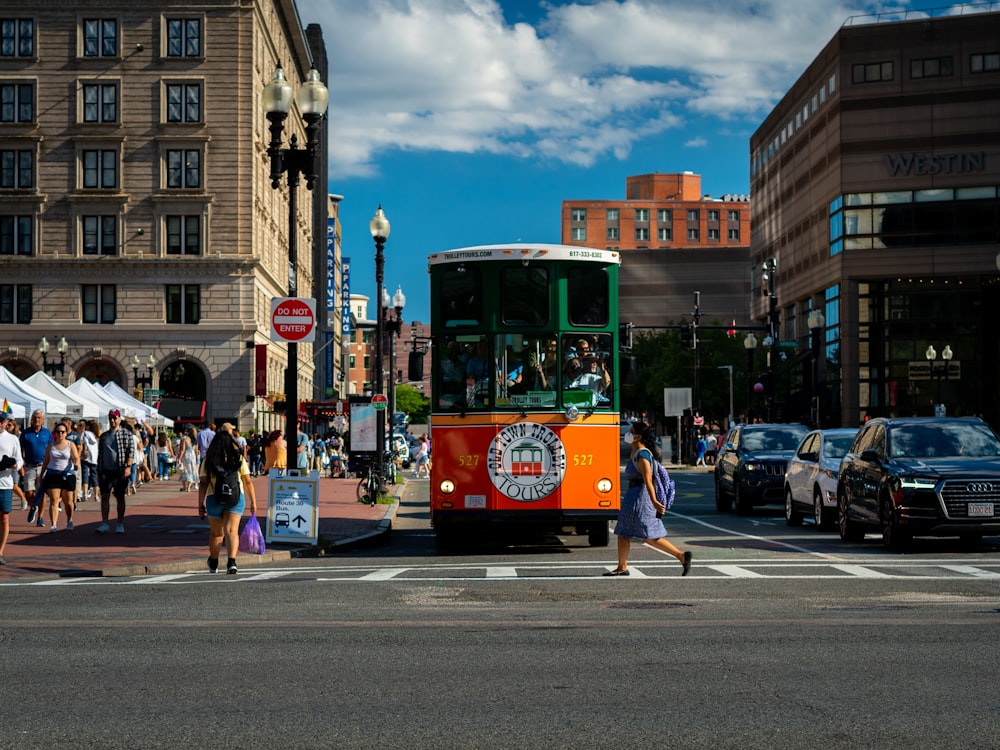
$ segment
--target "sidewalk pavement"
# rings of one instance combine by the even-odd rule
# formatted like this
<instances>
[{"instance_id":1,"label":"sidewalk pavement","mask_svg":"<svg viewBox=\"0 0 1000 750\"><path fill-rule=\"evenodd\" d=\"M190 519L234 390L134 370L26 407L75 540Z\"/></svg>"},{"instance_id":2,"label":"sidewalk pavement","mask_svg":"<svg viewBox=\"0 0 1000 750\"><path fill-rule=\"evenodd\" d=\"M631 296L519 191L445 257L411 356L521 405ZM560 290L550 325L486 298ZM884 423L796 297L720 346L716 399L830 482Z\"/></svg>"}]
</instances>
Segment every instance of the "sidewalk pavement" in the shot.
<instances>
[{"instance_id":1,"label":"sidewalk pavement","mask_svg":"<svg viewBox=\"0 0 1000 750\"><path fill-rule=\"evenodd\" d=\"M16 507L10 515L10 532L4 556L8 564L0 566L0 582L36 577L113 576L160 574L207 570L208 522L197 517L197 491L182 492L177 478L145 484L126 499L125 534L116 534L115 500L111 502L110 532L102 535L94 533L101 520L99 502L94 499L77 503L74 515L75 530L67 532L65 512L59 514L56 533L27 523L27 512ZM318 486L319 546L279 544L269 545L264 555L238 555L239 569L300 557L321 554L321 550L334 551L385 535L390 530L398 507L398 493L403 486L396 486L397 503L371 506L356 501L357 479L335 479L321 475ZM253 480L257 502L257 517L263 529L267 513L268 477L258 477Z\"/></svg>"}]
</instances>

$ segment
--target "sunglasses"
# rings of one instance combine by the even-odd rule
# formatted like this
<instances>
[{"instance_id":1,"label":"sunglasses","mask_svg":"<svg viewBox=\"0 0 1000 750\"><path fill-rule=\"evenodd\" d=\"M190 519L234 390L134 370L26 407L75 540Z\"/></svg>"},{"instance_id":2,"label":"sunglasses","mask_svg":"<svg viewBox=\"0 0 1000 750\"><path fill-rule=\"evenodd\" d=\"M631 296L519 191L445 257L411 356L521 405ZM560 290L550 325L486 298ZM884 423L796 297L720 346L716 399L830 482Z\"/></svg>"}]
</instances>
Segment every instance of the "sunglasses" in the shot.
<instances>
[{"instance_id":1,"label":"sunglasses","mask_svg":"<svg viewBox=\"0 0 1000 750\"><path fill-rule=\"evenodd\" d=\"M53 430L54 434L67 434L67 430L63 429L56 429L58 430Z\"/></svg>"}]
</instances>

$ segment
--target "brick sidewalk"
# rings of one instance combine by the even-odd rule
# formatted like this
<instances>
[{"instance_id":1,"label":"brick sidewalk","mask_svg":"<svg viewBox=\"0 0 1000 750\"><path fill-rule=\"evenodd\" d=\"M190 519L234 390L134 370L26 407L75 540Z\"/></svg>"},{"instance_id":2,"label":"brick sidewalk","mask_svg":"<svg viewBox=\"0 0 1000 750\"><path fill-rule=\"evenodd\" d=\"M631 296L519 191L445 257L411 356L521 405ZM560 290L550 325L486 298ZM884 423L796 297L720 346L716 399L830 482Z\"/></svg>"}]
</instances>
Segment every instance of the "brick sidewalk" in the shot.
<instances>
[{"instance_id":1,"label":"brick sidewalk","mask_svg":"<svg viewBox=\"0 0 1000 750\"><path fill-rule=\"evenodd\" d=\"M142 485L136 495L128 496L124 535L115 534L115 502L111 506L111 533L100 535L94 532L101 520L98 502L92 499L77 504L74 516L75 531L65 531L65 513L59 515L57 533L26 523L27 513L16 508L10 515L10 532L4 556L8 564L0 567L0 582L31 577L134 575L204 570L207 556L208 524L197 516L197 492L183 493L176 479ZM355 493L357 480L321 477L319 481L319 536L328 546L342 547L388 532L398 505L364 505L357 502ZM315 548L299 545L269 545L266 555L239 555L239 568L314 553ZM260 477L253 480L258 504L258 518L263 528L267 509L268 478Z\"/></svg>"}]
</instances>

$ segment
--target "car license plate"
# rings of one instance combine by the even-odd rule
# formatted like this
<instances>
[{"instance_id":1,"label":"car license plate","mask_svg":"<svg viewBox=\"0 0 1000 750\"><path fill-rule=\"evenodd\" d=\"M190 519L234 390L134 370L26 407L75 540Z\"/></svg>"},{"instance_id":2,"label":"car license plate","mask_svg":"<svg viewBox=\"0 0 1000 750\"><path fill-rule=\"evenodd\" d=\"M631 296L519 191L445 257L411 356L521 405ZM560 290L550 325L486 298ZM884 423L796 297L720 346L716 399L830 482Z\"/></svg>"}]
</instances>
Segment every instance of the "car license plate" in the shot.
<instances>
[{"instance_id":1,"label":"car license plate","mask_svg":"<svg viewBox=\"0 0 1000 750\"><path fill-rule=\"evenodd\" d=\"M968 503L968 517L992 517L994 514L994 503Z\"/></svg>"}]
</instances>

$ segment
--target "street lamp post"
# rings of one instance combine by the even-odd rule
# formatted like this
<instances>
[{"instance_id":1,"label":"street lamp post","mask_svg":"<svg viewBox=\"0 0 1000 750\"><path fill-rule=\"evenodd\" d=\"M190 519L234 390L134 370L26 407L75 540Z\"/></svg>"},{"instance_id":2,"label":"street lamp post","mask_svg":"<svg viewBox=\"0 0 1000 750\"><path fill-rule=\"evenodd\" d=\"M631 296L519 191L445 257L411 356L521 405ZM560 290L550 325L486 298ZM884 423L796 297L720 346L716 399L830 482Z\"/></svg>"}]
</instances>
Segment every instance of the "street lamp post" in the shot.
<instances>
[{"instance_id":1,"label":"street lamp post","mask_svg":"<svg viewBox=\"0 0 1000 750\"><path fill-rule=\"evenodd\" d=\"M65 365L65 355L68 349L67 339L61 336L58 342L56 348L60 356L59 362L48 362L47 355L50 350L50 345L45 336L43 336L38 345L38 349L42 356L43 368L44 372L53 377L57 374L64 375Z\"/></svg>"},{"instance_id":2,"label":"street lamp post","mask_svg":"<svg viewBox=\"0 0 1000 750\"><path fill-rule=\"evenodd\" d=\"M819 309L814 309L808 314L807 323L811 335L812 373L812 407L814 411L814 428L821 428L820 389L820 366L822 354L822 336L825 323L825 317Z\"/></svg>"},{"instance_id":3,"label":"street lamp post","mask_svg":"<svg viewBox=\"0 0 1000 750\"><path fill-rule=\"evenodd\" d=\"M766 360L767 379L766 388L766 418L768 422L773 421L773 416L776 384L774 375L775 359L777 355L778 339L778 318L776 292L776 274L777 262L775 257L768 257L762 265L762 281L768 283L764 293L768 298L769 303L768 320L768 336L764 342L767 347Z\"/></svg>"},{"instance_id":4,"label":"street lamp post","mask_svg":"<svg viewBox=\"0 0 1000 750\"><path fill-rule=\"evenodd\" d=\"M936 361L937 353L933 345L929 345L925 352L925 357L929 363L931 374L937 381L937 398L934 410L936 416L945 416L946 414L942 399L941 383L942 379L947 380L949 367L954 354L949 345L945 346L941 353L943 363L943 367L936 367Z\"/></svg>"},{"instance_id":5,"label":"street lamp post","mask_svg":"<svg viewBox=\"0 0 1000 750\"><path fill-rule=\"evenodd\" d=\"M382 291L382 304L386 318L385 326L388 334L389 356L388 409L390 416L396 412L396 348L395 339L401 335L403 319L402 315L405 305L406 298L401 289L401 285L397 285L397 291L390 297L383 286ZM390 306L395 314L393 318L389 316Z\"/></svg>"},{"instance_id":6,"label":"street lamp post","mask_svg":"<svg viewBox=\"0 0 1000 750\"><path fill-rule=\"evenodd\" d=\"M382 289L384 280L384 246L389 236L391 227L380 204L370 223L370 231L376 248L375 267L377 291ZM375 394L381 393L383 386L384 375L383 370L383 339L385 328L385 309L380 302L377 306L377 319L375 343L376 347L375 358L376 371L375 376ZM380 477L384 475L385 439L385 415L377 415L376 424L376 465Z\"/></svg>"},{"instance_id":7,"label":"street lamp post","mask_svg":"<svg viewBox=\"0 0 1000 750\"><path fill-rule=\"evenodd\" d=\"M743 344L746 352L747 360L748 393L747 398L747 421L751 422L751 415L754 391L754 364L755 350L758 344L757 338L750 331L744 339Z\"/></svg>"},{"instance_id":8,"label":"street lamp post","mask_svg":"<svg viewBox=\"0 0 1000 750\"><path fill-rule=\"evenodd\" d=\"M282 66L277 65L272 79L262 90L262 105L270 124L270 142L268 148L272 189L279 189L282 174L287 172L289 193L288 232L289 232L288 297L297 297L297 192L300 176L305 175L307 190L314 190L318 175L320 122L326 112L329 93L315 69L310 69L296 99L306 126L306 147L298 148L297 134L292 134L289 148L282 147L283 126L292 106L292 86L287 82ZM297 342L288 342L288 361L285 380L286 412L286 440L292 455L296 455L298 440Z\"/></svg>"},{"instance_id":9,"label":"street lamp post","mask_svg":"<svg viewBox=\"0 0 1000 750\"><path fill-rule=\"evenodd\" d=\"M156 364L156 359L151 353L146 361L147 369L146 374L142 376L139 375L139 371L140 361L138 355L133 355L131 362L134 378L134 387L138 399L142 401L143 392L143 388L151 388L153 372Z\"/></svg>"}]
</instances>

